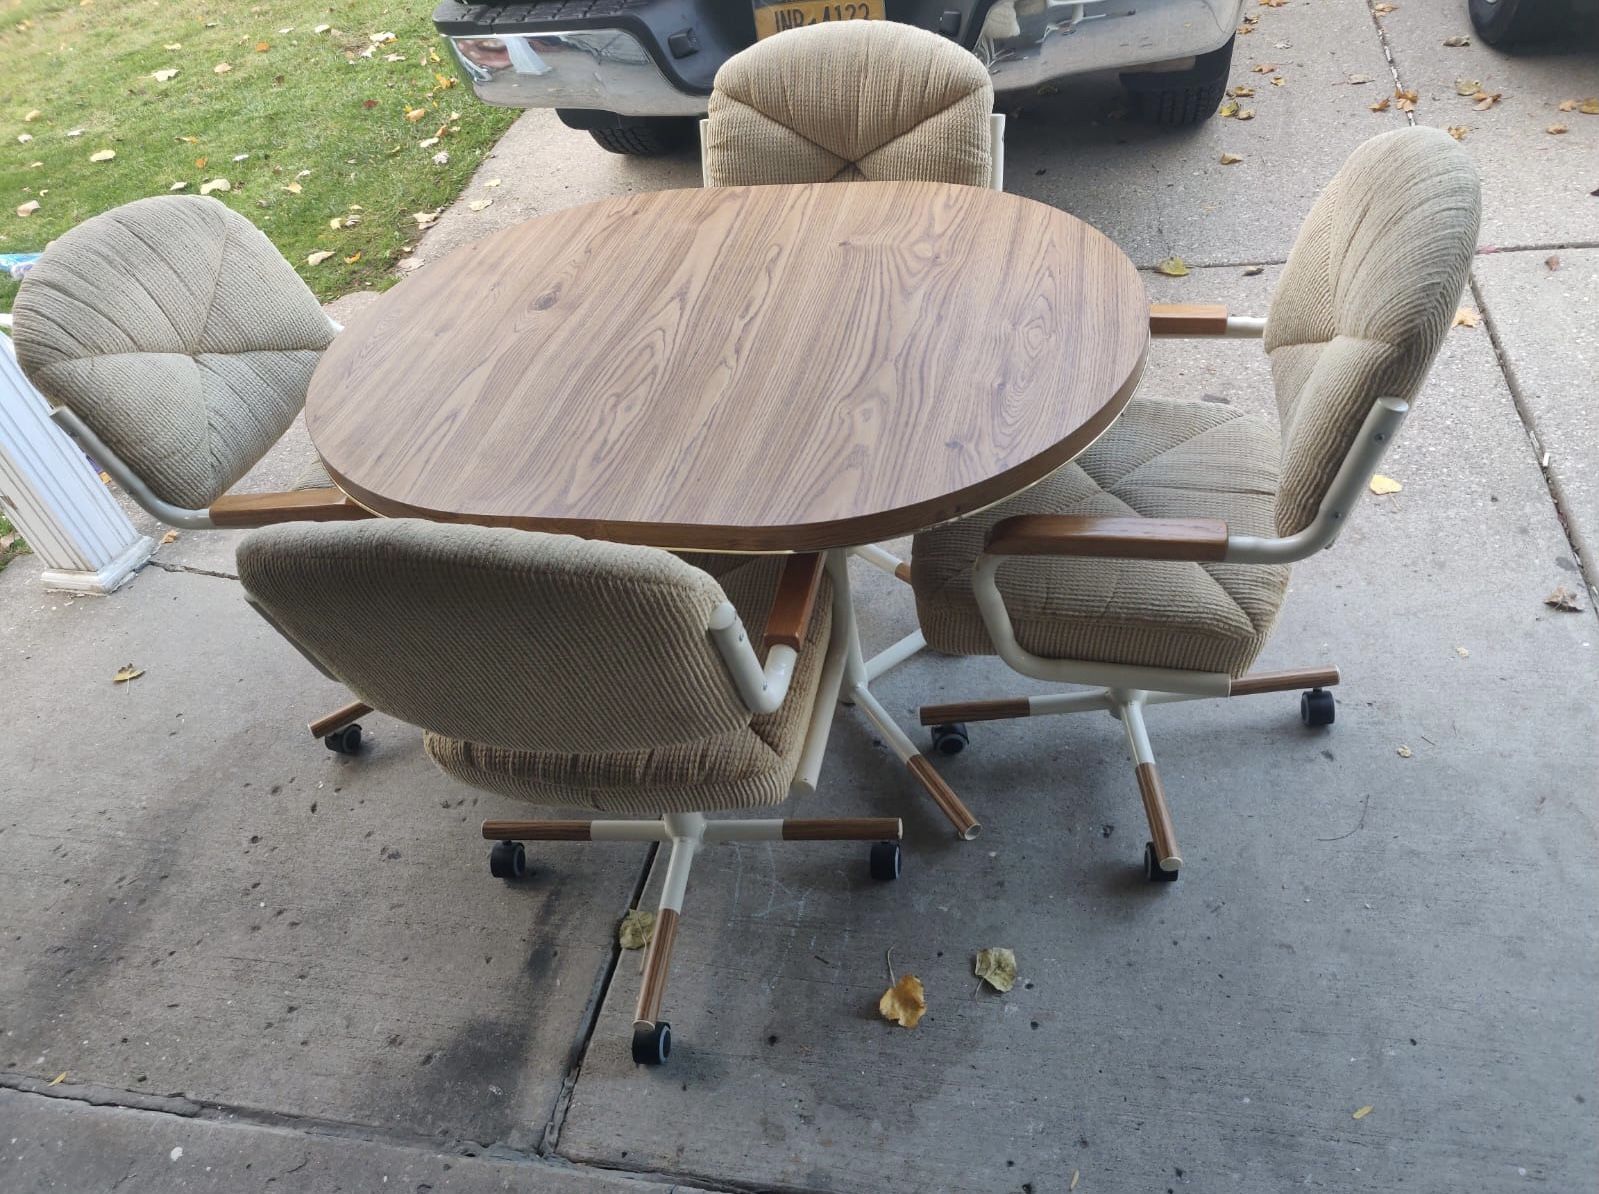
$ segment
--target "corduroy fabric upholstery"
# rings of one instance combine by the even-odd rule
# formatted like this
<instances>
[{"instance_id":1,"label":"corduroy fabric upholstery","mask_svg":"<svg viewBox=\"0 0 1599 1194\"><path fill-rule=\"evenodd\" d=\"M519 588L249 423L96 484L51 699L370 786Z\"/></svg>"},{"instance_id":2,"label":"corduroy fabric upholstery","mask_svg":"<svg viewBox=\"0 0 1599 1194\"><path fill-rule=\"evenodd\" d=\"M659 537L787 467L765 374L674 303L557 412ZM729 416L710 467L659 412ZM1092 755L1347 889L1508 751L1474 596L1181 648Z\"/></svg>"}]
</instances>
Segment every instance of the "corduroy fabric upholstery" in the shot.
<instances>
[{"instance_id":1,"label":"corduroy fabric upholstery","mask_svg":"<svg viewBox=\"0 0 1599 1194\"><path fill-rule=\"evenodd\" d=\"M303 467L291 485L292 491L328 488L337 488L319 456L313 453L312 457Z\"/></svg>"},{"instance_id":2,"label":"corduroy fabric upholstery","mask_svg":"<svg viewBox=\"0 0 1599 1194\"><path fill-rule=\"evenodd\" d=\"M826 602L820 603L783 708L753 719L738 697L706 629L713 610L730 599L758 632L775 589L781 561L756 557L718 581L663 551L518 531L400 520L351 523L279 525L254 532L238 548L239 579L269 621L362 701L426 730L427 750L447 771L480 787L548 804L576 804L616 811L704 810L776 803L786 795L819 679L820 657L830 626Z\"/></svg>"},{"instance_id":3,"label":"corduroy fabric upholstery","mask_svg":"<svg viewBox=\"0 0 1599 1194\"><path fill-rule=\"evenodd\" d=\"M1004 518L1025 514L1222 518L1237 533L1271 535L1277 474L1277 440L1270 424L1222 405L1135 399L1105 436L1048 478L997 506L915 536L912 557L912 580L921 628L931 648L953 654L993 654L973 593L973 569L990 529ZM1286 591L1287 568L1218 563L1028 557L1007 561L996 574L1021 647L1043 657L1242 674L1265 643Z\"/></svg>"},{"instance_id":4,"label":"corduroy fabric upholstery","mask_svg":"<svg viewBox=\"0 0 1599 1194\"><path fill-rule=\"evenodd\" d=\"M1286 537L1309 525L1372 404L1383 396L1412 401L1448 330L1469 270L1478 228L1481 189L1469 154L1442 130L1417 127L1381 134L1358 147L1319 198L1297 237L1270 308L1265 335L1277 393L1283 448L1275 530Z\"/></svg>"},{"instance_id":5,"label":"corduroy fabric upholstery","mask_svg":"<svg viewBox=\"0 0 1599 1194\"><path fill-rule=\"evenodd\" d=\"M131 202L86 221L53 242L23 280L14 306L15 345L19 363L39 391L76 413L160 498L182 508L204 508L234 484L283 434L303 404L309 378L334 331L314 296L259 229L212 197L165 196Z\"/></svg>"},{"instance_id":6,"label":"corduroy fabric upholstery","mask_svg":"<svg viewBox=\"0 0 1599 1194\"><path fill-rule=\"evenodd\" d=\"M985 186L990 178L993 92L988 72L971 53L929 31L890 21L840 21L792 29L758 42L728 59L718 71L709 103L703 157L707 184L717 186L862 180L929 181Z\"/></svg>"}]
</instances>

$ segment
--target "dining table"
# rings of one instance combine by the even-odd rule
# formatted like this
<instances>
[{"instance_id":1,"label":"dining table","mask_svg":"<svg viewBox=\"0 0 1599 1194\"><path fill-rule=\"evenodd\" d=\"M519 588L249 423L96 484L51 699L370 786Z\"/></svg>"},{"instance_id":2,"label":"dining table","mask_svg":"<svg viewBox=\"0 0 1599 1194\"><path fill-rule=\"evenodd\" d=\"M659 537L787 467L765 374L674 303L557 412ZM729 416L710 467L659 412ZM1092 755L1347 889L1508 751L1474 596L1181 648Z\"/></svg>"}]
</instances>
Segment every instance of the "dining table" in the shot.
<instances>
[{"instance_id":1,"label":"dining table","mask_svg":"<svg viewBox=\"0 0 1599 1194\"><path fill-rule=\"evenodd\" d=\"M312 443L332 480L371 514L559 533L686 552L822 553L832 583L834 624L799 786L814 787L836 702L856 705L870 720L962 838L976 836L978 822L871 691L871 680L924 646L917 632L868 660L861 647L847 564L852 552L908 580L907 565L878 545L981 510L1024 489L1070 461L1108 428L1133 396L1151 339L1148 300L1136 268L1109 238L1066 212L999 190L925 182L853 182L675 190L621 195L527 219L425 264L354 317L324 353L309 386L304 412Z\"/></svg>"}]
</instances>

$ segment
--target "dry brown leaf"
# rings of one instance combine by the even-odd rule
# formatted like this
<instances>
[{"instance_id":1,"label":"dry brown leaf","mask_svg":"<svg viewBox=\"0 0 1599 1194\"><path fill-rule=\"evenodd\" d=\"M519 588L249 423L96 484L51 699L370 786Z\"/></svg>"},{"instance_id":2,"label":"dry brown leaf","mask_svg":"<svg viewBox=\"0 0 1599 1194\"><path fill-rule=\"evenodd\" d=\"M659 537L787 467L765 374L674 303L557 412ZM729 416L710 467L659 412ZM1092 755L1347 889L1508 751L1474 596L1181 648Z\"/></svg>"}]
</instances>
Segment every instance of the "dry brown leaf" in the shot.
<instances>
[{"instance_id":1,"label":"dry brown leaf","mask_svg":"<svg viewBox=\"0 0 1599 1194\"><path fill-rule=\"evenodd\" d=\"M225 178L216 178L200 184L200 195L208 195L214 192L221 192L225 193L231 191L231 182Z\"/></svg>"},{"instance_id":2,"label":"dry brown leaf","mask_svg":"<svg viewBox=\"0 0 1599 1194\"><path fill-rule=\"evenodd\" d=\"M331 251L324 250L311 253L307 259L307 264L311 266L315 266L330 258L335 254Z\"/></svg>"},{"instance_id":3,"label":"dry brown leaf","mask_svg":"<svg viewBox=\"0 0 1599 1194\"><path fill-rule=\"evenodd\" d=\"M301 184L296 181L292 181L281 188L291 194L298 195L302 193L303 189Z\"/></svg>"},{"instance_id":4,"label":"dry brown leaf","mask_svg":"<svg viewBox=\"0 0 1599 1194\"><path fill-rule=\"evenodd\" d=\"M634 950L644 948L652 938L656 920L656 913L643 909L632 909L626 913L618 927L618 942L625 949Z\"/></svg>"},{"instance_id":5,"label":"dry brown leaf","mask_svg":"<svg viewBox=\"0 0 1599 1194\"><path fill-rule=\"evenodd\" d=\"M1270 81L1272 86L1280 87L1286 82L1285 77L1281 76L1275 76Z\"/></svg>"},{"instance_id":6,"label":"dry brown leaf","mask_svg":"<svg viewBox=\"0 0 1599 1194\"><path fill-rule=\"evenodd\" d=\"M26 218L40 209L40 203L36 200L29 200L15 209L17 216Z\"/></svg>"},{"instance_id":7,"label":"dry brown leaf","mask_svg":"<svg viewBox=\"0 0 1599 1194\"><path fill-rule=\"evenodd\" d=\"M1253 87L1245 85L1237 85L1228 89L1226 95L1239 98L1250 98L1255 95L1255 91Z\"/></svg>"},{"instance_id":8,"label":"dry brown leaf","mask_svg":"<svg viewBox=\"0 0 1599 1194\"><path fill-rule=\"evenodd\" d=\"M1380 474L1373 474L1369 483L1369 489L1374 495L1383 496L1394 494L1402 491L1402 484L1393 478Z\"/></svg>"},{"instance_id":9,"label":"dry brown leaf","mask_svg":"<svg viewBox=\"0 0 1599 1194\"><path fill-rule=\"evenodd\" d=\"M1477 311L1462 307L1457 309L1451 325L1453 327L1459 327L1474 328L1478 326L1479 317Z\"/></svg>"},{"instance_id":10,"label":"dry brown leaf","mask_svg":"<svg viewBox=\"0 0 1599 1194\"><path fill-rule=\"evenodd\" d=\"M1481 90L1481 81L1458 76L1454 83L1456 93L1461 96L1471 96Z\"/></svg>"},{"instance_id":11,"label":"dry brown leaf","mask_svg":"<svg viewBox=\"0 0 1599 1194\"><path fill-rule=\"evenodd\" d=\"M262 41L255 44L254 51L258 53L265 53L269 51L271 47L269 43L265 41Z\"/></svg>"},{"instance_id":12,"label":"dry brown leaf","mask_svg":"<svg viewBox=\"0 0 1599 1194\"><path fill-rule=\"evenodd\" d=\"M1599 115L1599 97L1590 97L1582 100L1577 106L1577 111L1583 114L1592 115Z\"/></svg>"},{"instance_id":13,"label":"dry brown leaf","mask_svg":"<svg viewBox=\"0 0 1599 1194\"><path fill-rule=\"evenodd\" d=\"M114 149L104 149L90 154L89 161L97 163L109 161L117 157Z\"/></svg>"},{"instance_id":14,"label":"dry brown leaf","mask_svg":"<svg viewBox=\"0 0 1599 1194\"><path fill-rule=\"evenodd\" d=\"M1279 8L1285 6L1289 0L1257 0L1258 6L1273 8Z\"/></svg>"},{"instance_id":15,"label":"dry brown leaf","mask_svg":"<svg viewBox=\"0 0 1599 1194\"><path fill-rule=\"evenodd\" d=\"M113 683L126 683L144 674L143 670L130 663L124 666L113 675Z\"/></svg>"},{"instance_id":16,"label":"dry brown leaf","mask_svg":"<svg viewBox=\"0 0 1599 1194\"><path fill-rule=\"evenodd\" d=\"M179 72L178 68L167 68L154 71L151 77L156 81L162 83L169 81L176 76Z\"/></svg>"},{"instance_id":17,"label":"dry brown leaf","mask_svg":"<svg viewBox=\"0 0 1599 1194\"><path fill-rule=\"evenodd\" d=\"M343 258L344 262L352 265L360 261L363 253L359 250L353 254Z\"/></svg>"},{"instance_id":18,"label":"dry brown leaf","mask_svg":"<svg viewBox=\"0 0 1599 1194\"><path fill-rule=\"evenodd\" d=\"M1569 99L1560 102L1557 106L1558 110L1562 112L1571 112L1577 109L1579 101L1573 99Z\"/></svg>"},{"instance_id":19,"label":"dry brown leaf","mask_svg":"<svg viewBox=\"0 0 1599 1194\"><path fill-rule=\"evenodd\" d=\"M208 158L204 156L194 159L194 165L196 169L203 169L208 162Z\"/></svg>"},{"instance_id":20,"label":"dry brown leaf","mask_svg":"<svg viewBox=\"0 0 1599 1194\"><path fill-rule=\"evenodd\" d=\"M1442 43L1443 47L1458 48L1468 47L1472 44L1470 37L1466 35L1457 35L1446 38Z\"/></svg>"},{"instance_id":21,"label":"dry brown leaf","mask_svg":"<svg viewBox=\"0 0 1599 1194\"><path fill-rule=\"evenodd\" d=\"M1557 123L1546 127L1545 132L1552 135L1560 135L1568 132L1567 125Z\"/></svg>"},{"instance_id":22,"label":"dry brown leaf","mask_svg":"<svg viewBox=\"0 0 1599 1194\"><path fill-rule=\"evenodd\" d=\"M1220 154L1220 164L1225 165L1231 165L1241 163L1244 159L1242 156L1226 152Z\"/></svg>"},{"instance_id":23,"label":"dry brown leaf","mask_svg":"<svg viewBox=\"0 0 1599 1194\"><path fill-rule=\"evenodd\" d=\"M1501 92L1488 93L1479 91L1473 98L1475 99L1474 109L1478 111L1484 111L1493 107L1503 97Z\"/></svg>"},{"instance_id":24,"label":"dry brown leaf","mask_svg":"<svg viewBox=\"0 0 1599 1194\"><path fill-rule=\"evenodd\" d=\"M997 991L1008 992L1013 988L1018 972L1014 951L1008 948L995 947L978 950L974 962L974 974Z\"/></svg>"},{"instance_id":25,"label":"dry brown leaf","mask_svg":"<svg viewBox=\"0 0 1599 1194\"><path fill-rule=\"evenodd\" d=\"M1253 119L1255 115L1255 109L1241 108L1236 113L1234 119L1241 121L1245 121Z\"/></svg>"},{"instance_id":26,"label":"dry brown leaf","mask_svg":"<svg viewBox=\"0 0 1599 1194\"><path fill-rule=\"evenodd\" d=\"M412 217L417 223L418 230L424 230L432 226L439 218L441 214L441 209L430 212L418 212L412 213Z\"/></svg>"},{"instance_id":27,"label":"dry brown leaf","mask_svg":"<svg viewBox=\"0 0 1599 1194\"><path fill-rule=\"evenodd\" d=\"M922 982L914 975L904 974L881 997L878 1006L881 1016L905 1028L915 1028L926 1011L926 1000Z\"/></svg>"},{"instance_id":28,"label":"dry brown leaf","mask_svg":"<svg viewBox=\"0 0 1599 1194\"><path fill-rule=\"evenodd\" d=\"M1558 255L1552 255L1545 260L1546 268L1552 271L1558 270L1561 266L1561 260Z\"/></svg>"},{"instance_id":29,"label":"dry brown leaf","mask_svg":"<svg viewBox=\"0 0 1599 1194\"><path fill-rule=\"evenodd\" d=\"M1407 744L1402 744L1396 748L1396 754L1402 758L1409 758L1413 757L1413 752ZM1357 1113L1356 1118L1360 1118L1362 1113ZM1370 1108L1367 1108L1365 1112L1369 1112Z\"/></svg>"},{"instance_id":30,"label":"dry brown leaf","mask_svg":"<svg viewBox=\"0 0 1599 1194\"><path fill-rule=\"evenodd\" d=\"M1190 271L1183 260L1179 257L1173 256L1159 263L1155 268L1158 273L1170 277L1183 277L1188 275Z\"/></svg>"},{"instance_id":31,"label":"dry brown leaf","mask_svg":"<svg viewBox=\"0 0 1599 1194\"><path fill-rule=\"evenodd\" d=\"M166 532L160 541L160 545L167 545L177 540L180 536L180 532L174 529Z\"/></svg>"},{"instance_id":32,"label":"dry brown leaf","mask_svg":"<svg viewBox=\"0 0 1599 1194\"><path fill-rule=\"evenodd\" d=\"M1227 99L1219 106L1217 114L1220 117L1227 118L1235 116L1239 110L1239 106L1235 99Z\"/></svg>"},{"instance_id":33,"label":"dry brown leaf","mask_svg":"<svg viewBox=\"0 0 1599 1194\"><path fill-rule=\"evenodd\" d=\"M1372 112L1382 112L1388 110L1390 106L1390 100L1387 96L1367 106Z\"/></svg>"},{"instance_id":34,"label":"dry brown leaf","mask_svg":"<svg viewBox=\"0 0 1599 1194\"><path fill-rule=\"evenodd\" d=\"M1257 276L1264 272L1264 267L1260 265L1252 265L1245 268L1242 272L1242 276L1248 277Z\"/></svg>"},{"instance_id":35,"label":"dry brown leaf","mask_svg":"<svg viewBox=\"0 0 1599 1194\"><path fill-rule=\"evenodd\" d=\"M1276 64L1270 63L1257 63L1251 68L1253 73L1258 73L1265 74L1275 72L1278 68Z\"/></svg>"},{"instance_id":36,"label":"dry brown leaf","mask_svg":"<svg viewBox=\"0 0 1599 1194\"><path fill-rule=\"evenodd\" d=\"M1398 5L1391 3L1378 3L1373 6L1373 12L1379 15L1384 15L1397 11Z\"/></svg>"},{"instance_id":37,"label":"dry brown leaf","mask_svg":"<svg viewBox=\"0 0 1599 1194\"><path fill-rule=\"evenodd\" d=\"M213 72L218 75L222 75L231 72L233 68L230 64L225 61L217 64L213 68Z\"/></svg>"},{"instance_id":38,"label":"dry brown leaf","mask_svg":"<svg viewBox=\"0 0 1599 1194\"><path fill-rule=\"evenodd\" d=\"M1362 1119L1369 1115L1374 1108L1370 1105L1366 1105L1358 1109L1352 1113L1352 1118L1356 1120Z\"/></svg>"},{"instance_id":39,"label":"dry brown leaf","mask_svg":"<svg viewBox=\"0 0 1599 1194\"><path fill-rule=\"evenodd\" d=\"M1395 105L1398 110L1405 112L1414 112L1418 101L1418 93L1413 89L1396 89L1393 97L1396 102Z\"/></svg>"},{"instance_id":40,"label":"dry brown leaf","mask_svg":"<svg viewBox=\"0 0 1599 1194\"><path fill-rule=\"evenodd\" d=\"M1578 594L1562 584L1557 586L1544 600L1544 604L1563 612L1581 612L1583 608L1580 602Z\"/></svg>"},{"instance_id":41,"label":"dry brown leaf","mask_svg":"<svg viewBox=\"0 0 1599 1194\"><path fill-rule=\"evenodd\" d=\"M1468 126L1449 126L1446 130L1451 137L1458 141L1463 141L1470 130Z\"/></svg>"},{"instance_id":42,"label":"dry brown leaf","mask_svg":"<svg viewBox=\"0 0 1599 1194\"><path fill-rule=\"evenodd\" d=\"M404 117L408 122L415 123L421 120L426 115L427 109L423 107L412 109L406 109Z\"/></svg>"}]
</instances>

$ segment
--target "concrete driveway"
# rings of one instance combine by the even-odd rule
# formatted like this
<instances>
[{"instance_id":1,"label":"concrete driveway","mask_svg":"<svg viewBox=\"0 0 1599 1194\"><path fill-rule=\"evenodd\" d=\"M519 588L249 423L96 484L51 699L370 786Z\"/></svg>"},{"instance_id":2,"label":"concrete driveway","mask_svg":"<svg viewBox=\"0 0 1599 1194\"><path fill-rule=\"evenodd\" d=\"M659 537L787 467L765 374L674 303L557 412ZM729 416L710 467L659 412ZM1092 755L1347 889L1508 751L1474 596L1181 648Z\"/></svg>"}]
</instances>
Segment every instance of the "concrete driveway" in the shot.
<instances>
[{"instance_id":1,"label":"concrete driveway","mask_svg":"<svg viewBox=\"0 0 1599 1194\"><path fill-rule=\"evenodd\" d=\"M678 1049L665 1069L635 1069L626 1050L640 957L614 945L620 914L654 898L660 868L642 846L530 845L531 879L510 887L488 877L476 822L517 809L435 772L412 729L375 715L362 758L336 758L305 737L304 721L345 699L244 606L232 570L233 534L184 532L128 589L101 601L44 594L28 557L0 577L0 1191L817 1191L1584 1191L1599 1185L1599 936L1599 706L1592 582L1599 549L1599 119L1557 106L1599 92L1599 50L1516 56L1441 43L1468 30L1463 2L1407 0L1379 17L1356 0L1292 0L1239 40L1234 80L1255 87L1255 118L1164 135L1114 117L1114 94L1071 89L1012 118L1006 188L1065 208L1106 230L1143 267L1180 255L1189 277L1147 276L1150 294L1263 313L1300 219L1350 148L1407 120L1462 128L1484 175L1483 245L1464 304L1480 318L1453 331L1386 470L1404 489L1368 502L1334 551L1301 564L1263 668L1337 661L1345 675L1336 727L1305 732L1291 695L1161 709L1150 720L1188 862L1175 887L1141 882L1142 815L1116 727L1098 719L987 723L943 770L986 823L981 840L959 844L854 712L841 709L820 791L797 815L903 815L909 835L905 878L877 887L852 846L730 847L696 867L666 1002ZM624 191L697 184L697 162L613 159L545 113L529 113L485 163L472 192L426 238L421 260L538 213ZM1257 343L1157 344L1141 393L1274 409ZM886 677L879 695L908 726L922 702L1031 691L995 661L920 657ZM885 575L860 573L868 651L914 627L909 593ZM914 1032L877 1017L890 946L896 968L922 977L931 1010ZM1022 979L1008 995L977 989L971 954L986 945L1015 948ZM307 445L298 429L250 479L265 488L291 475ZM1455 94L1458 77L1504 94L1487 112ZM1397 87L1417 91L1415 113L1369 110ZM1580 613L1544 604L1558 584L1578 594ZM109 677L132 660L146 675L115 687Z\"/></svg>"}]
</instances>

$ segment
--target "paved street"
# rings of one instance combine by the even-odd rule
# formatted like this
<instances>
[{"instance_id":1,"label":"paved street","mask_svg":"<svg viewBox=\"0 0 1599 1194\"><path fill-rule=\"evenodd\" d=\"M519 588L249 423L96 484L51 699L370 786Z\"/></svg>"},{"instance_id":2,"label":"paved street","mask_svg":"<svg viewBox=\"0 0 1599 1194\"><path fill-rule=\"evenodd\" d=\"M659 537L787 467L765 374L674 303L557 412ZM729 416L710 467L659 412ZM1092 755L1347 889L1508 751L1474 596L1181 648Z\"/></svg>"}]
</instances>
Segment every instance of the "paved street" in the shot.
<instances>
[{"instance_id":1,"label":"paved street","mask_svg":"<svg viewBox=\"0 0 1599 1194\"><path fill-rule=\"evenodd\" d=\"M1599 631L1592 587L1599 563L1599 117L1558 111L1560 101L1599 94L1599 48L1511 56L1442 42L1469 29L1463 0L1404 0L1380 18L1356 0L1292 0L1239 40L1233 79L1255 87L1255 118L1163 134L1118 117L1115 90L1071 87L1011 116L1006 189L1062 207L1107 231L1144 270L1151 300L1215 301L1263 314L1300 220L1347 152L1405 121L1461 128L1485 182L1481 249L1463 305L1479 319L1453 330L1385 471L1403 490L1367 501L1333 551L1299 564L1263 669L1336 662L1344 674L1336 727L1306 732L1291 694L1157 708L1149 725L1185 850L1181 883L1146 886L1137 867L1146 831L1118 726L1101 717L974 724L970 750L938 764L986 826L977 842L959 843L856 711L840 708L818 794L791 814L904 816L907 872L897 885L873 885L854 845L722 846L695 866L666 999L676 1047L665 1069L635 1069L626 1051L641 956L616 948L615 923L636 902L653 908L663 868L641 845L529 844L532 878L513 888L488 877L477 821L523 808L444 778L409 727L374 715L362 758L335 757L305 736L304 722L346 699L246 607L232 572L236 534L184 532L122 593L76 600L43 591L31 556L0 572L0 1191L244 1191L1008 1191L1012 1192L1583 1191L1599 1187L1599 825ZM514 221L606 195L698 183L697 160L626 161L536 111L521 119L416 254L426 262ZM1139 393L1276 410L1258 342L1157 342ZM994 660L920 656L879 682L883 703L909 727L924 702L1036 692ZM889 576L858 571L868 652L915 627L909 592ZM924 980L930 1011L913 1032L878 1017L888 948L896 969ZM1022 979L1008 995L977 989L971 954L988 945L1015 949ZM266 489L291 478L308 443L299 427L249 481ZM1414 113L1369 110L1397 87L1418 93ZM1461 77L1503 97L1485 112L1455 92ZM1558 584L1579 594L1581 613L1544 604ZM1148 268L1175 255L1192 271L1171 279ZM357 294L333 309L346 322L372 298ZM130 660L146 674L127 686L109 681Z\"/></svg>"}]
</instances>

